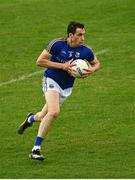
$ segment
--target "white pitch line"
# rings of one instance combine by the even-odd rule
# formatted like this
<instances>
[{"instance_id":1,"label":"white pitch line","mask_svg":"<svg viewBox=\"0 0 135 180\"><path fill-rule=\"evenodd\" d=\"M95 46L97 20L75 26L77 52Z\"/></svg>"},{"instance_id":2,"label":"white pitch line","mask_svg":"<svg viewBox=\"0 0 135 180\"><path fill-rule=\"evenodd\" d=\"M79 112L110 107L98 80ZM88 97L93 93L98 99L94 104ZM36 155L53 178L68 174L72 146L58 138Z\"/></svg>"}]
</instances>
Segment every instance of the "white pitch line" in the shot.
<instances>
[{"instance_id":1,"label":"white pitch line","mask_svg":"<svg viewBox=\"0 0 135 180\"><path fill-rule=\"evenodd\" d=\"M21 81L25 80L36 75L41 74L45 71L43 70L38 71L33 73L31 73L27 75L23 75L15 79L12 79L8 81L2 82L0 83L0 87L2 87L2 86L11 84ZM104 49L102 50L97 52L96 55L98 55L106 53L108 50L109 49Z\"/></svg>"},{"instance_id":2,"label":"white pitch line","mask_svg":"<svg viewBox=\"0 0 135 180\"><path fill-rule=\"evenodd\" d=\"M11 79L11 80L0 83L0 88L2 86L11 84L17 82L25 80L36 75L43 73L43 69L42 71L38 71L30 74L21 76L15 79Z\"/></svg>"},{"instance_id":3,"label":"white pitch line","mask_svg":"<svg viewBox=\"0 0 135 180\"><path fill-rule=\"evenodd\" d=\"M94 54L98 55L106 53L106 52L110 50L108 49L105 49L101 50Z\"/></svg>"}]
</instances>

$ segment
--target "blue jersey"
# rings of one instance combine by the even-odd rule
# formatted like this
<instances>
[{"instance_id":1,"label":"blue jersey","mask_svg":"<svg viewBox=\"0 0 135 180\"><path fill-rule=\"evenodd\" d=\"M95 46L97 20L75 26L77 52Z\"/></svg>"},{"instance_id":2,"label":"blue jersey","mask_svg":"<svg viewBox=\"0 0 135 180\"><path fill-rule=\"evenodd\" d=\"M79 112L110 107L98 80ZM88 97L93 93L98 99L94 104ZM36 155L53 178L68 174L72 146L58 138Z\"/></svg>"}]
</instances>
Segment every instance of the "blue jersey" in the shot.
<instances>
[{"instance_id":1,"label":"blue jersey","mask_svg":"<svg viewBox=\"0 0 135 180\"><path fill-rule=\"evenodd\" d=\"M50 60L53 62L62 63L64 63L72 59L74 60L77 59L85 59L90 62L94 60L94 55L92 49L84 45L81 45L77 47L70 47L67 42L66 37L65 39L63 38L64 39L59 39L51 41L46 49L51 55L52 55ZM69 88L73 86L75 78L71 76L65 71L61 69L49 68L48 67L44 74L45 77L49 77L56 81L60 86L63 89Z\"/></svg>"}]
</instances>

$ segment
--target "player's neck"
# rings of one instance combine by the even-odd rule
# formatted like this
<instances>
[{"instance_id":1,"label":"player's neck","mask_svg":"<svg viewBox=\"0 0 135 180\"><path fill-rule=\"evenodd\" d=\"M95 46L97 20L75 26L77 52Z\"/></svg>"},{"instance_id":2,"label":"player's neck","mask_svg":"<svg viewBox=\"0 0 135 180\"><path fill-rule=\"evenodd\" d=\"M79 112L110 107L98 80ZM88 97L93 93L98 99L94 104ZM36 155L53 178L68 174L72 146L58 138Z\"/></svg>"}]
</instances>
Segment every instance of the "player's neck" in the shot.
<instances>
[{"instance_id":1,"label":"player's neck","mask_svg":"<svg viewBox=\"0 0 135 180\"><path fill-rule=\"evenodd\" d=\"M67 37L67 42L70 47L76 47L79 46L75 44L77 43L75 43L70 39L72 38Z\"/></svg>"}]
</instances>

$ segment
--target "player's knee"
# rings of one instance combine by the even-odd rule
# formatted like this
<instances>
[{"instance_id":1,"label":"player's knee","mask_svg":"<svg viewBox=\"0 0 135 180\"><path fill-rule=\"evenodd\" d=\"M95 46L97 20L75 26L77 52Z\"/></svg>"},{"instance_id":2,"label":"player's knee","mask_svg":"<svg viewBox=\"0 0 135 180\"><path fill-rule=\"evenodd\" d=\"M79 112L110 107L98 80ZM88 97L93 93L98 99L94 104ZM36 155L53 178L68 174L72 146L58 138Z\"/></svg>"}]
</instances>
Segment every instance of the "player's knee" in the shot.
<instances>
[{"instance_id":1,"label":"player's knee","mask_svg":"<svg viewBox=\"0 0 135 180\"><path fill-rule=\"evenodd\" d=\"M53 110L48 112L50 116L54 117L52 118L57 118L60 112L59 110Z\"/></svg>"}]
</instances>

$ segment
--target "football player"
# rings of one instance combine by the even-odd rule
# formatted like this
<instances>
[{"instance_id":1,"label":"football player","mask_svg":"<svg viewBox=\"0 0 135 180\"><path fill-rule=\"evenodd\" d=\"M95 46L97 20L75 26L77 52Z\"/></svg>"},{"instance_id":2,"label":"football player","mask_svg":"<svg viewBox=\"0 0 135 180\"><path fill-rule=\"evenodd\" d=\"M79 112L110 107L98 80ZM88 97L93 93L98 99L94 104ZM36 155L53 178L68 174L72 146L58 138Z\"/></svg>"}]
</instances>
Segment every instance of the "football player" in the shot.
<instances>
[{"instance_id":1,"label":"football player","mask_svg":"<svg viewBox=\"0 0 135 180\"><path fill-rule=\"evenodd\" d=\"M84 59L88 61L91 65L85 72L82 77L86 77L96 71L100 68L100 63L96 56L90 47L89 47L84 44L85 36L85 29L84 25L78 22L70 22L67 28L67 36L63 38L59 39L52 40L39 56L36 62L37 65L44 68L47 68L44 73L43 82L43 90L45 98L45 104L41 111L34 114L30 112L27 116L26 119L20 126L18 130L18 134L23 134L26 129L31 126L36 121L40 121L38 132L30 155L28 156L32 159L40 160L44 160L44 156L41 153L41 145L51 126L60 113L60 105L71 95L73 86L75 79L73 76L72 61L76 59Z\"/></svg>"}]
</instances>

